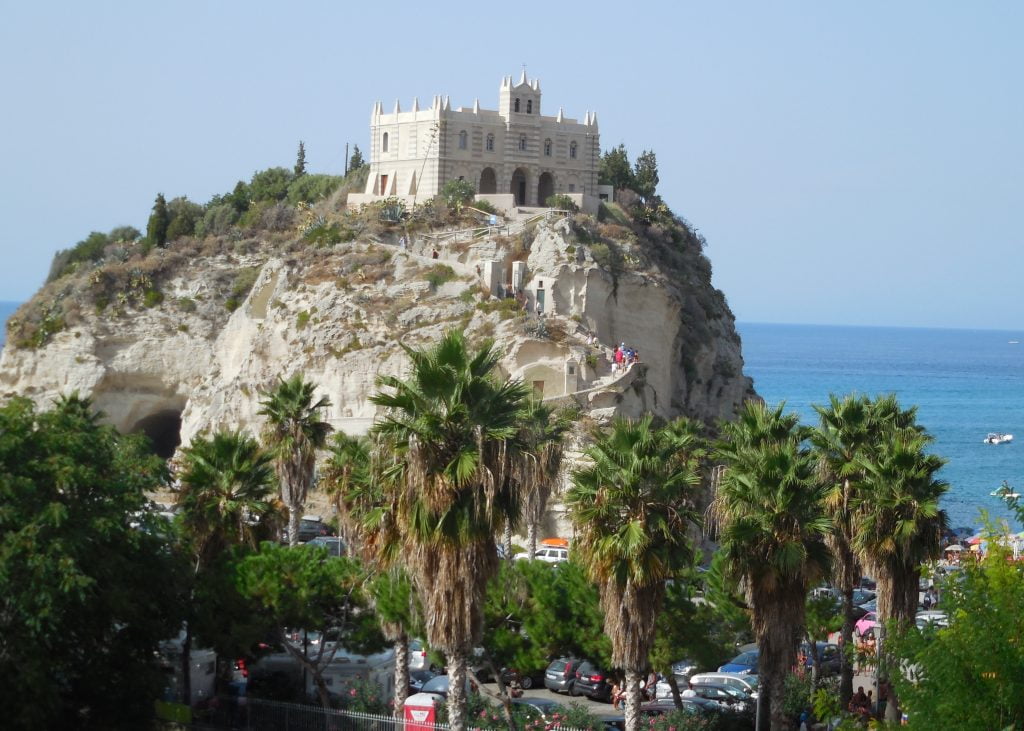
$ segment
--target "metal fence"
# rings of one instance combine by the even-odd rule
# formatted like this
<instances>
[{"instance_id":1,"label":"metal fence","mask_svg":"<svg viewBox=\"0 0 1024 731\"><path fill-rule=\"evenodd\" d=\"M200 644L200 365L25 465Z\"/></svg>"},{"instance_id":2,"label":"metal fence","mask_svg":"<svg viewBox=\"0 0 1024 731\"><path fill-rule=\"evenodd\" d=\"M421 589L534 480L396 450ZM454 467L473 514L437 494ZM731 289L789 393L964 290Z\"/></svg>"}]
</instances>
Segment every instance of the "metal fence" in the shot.
<instances>
[{"instance_id":1,"label":"metal fence","mask_svg":"<svg viewBox=\"0 0 1024 731\"><path fill-rule=\"evenodd\" d=\"M449 726L419 722L406 722L389 716L333 709L325 709L320 706L272 701L254 698L217 698L202 715L195 718L191 724L183 724L194 731L211 731L227 729L234 731L449 731ZM562 728L550 725L547 727L561 731L579 731L568 727Z\"/></svg>"},{"instance_id":2,"label":"metal fence","mask_svg":"<svg viewBox=\"0 0 1024 731\"><path fill-rule=\"evenodd\" d=\"M320 706L280 702L253 698L218 698L206 711L196 717L190 727L196 731L218 729L230 729L238 731L405 731L405 723L390 716L324 708ZM417 723L415 727L417 731L448 731L448 725Z\"/></svg>"}]
</instances>

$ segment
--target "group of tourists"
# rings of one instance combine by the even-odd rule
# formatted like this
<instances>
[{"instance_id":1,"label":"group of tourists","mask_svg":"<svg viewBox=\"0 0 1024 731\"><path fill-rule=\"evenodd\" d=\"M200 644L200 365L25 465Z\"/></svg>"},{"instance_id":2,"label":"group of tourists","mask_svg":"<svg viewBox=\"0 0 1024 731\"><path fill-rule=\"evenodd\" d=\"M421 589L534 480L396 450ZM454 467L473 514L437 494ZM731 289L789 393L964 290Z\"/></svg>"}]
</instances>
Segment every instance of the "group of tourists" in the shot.
<instances>
[{"instance_id":1,"label":"group of tourists","mask_svg":"<svg viewBox=\"0 0 1024 731\"><path fill-rule=\"evenodd\" d=\"M634 363L639 362L639 353L634 347L628 347L623 341L616 349L613 355L612 372L615 373L627 370Z\"/></svg>"}]
</instances>

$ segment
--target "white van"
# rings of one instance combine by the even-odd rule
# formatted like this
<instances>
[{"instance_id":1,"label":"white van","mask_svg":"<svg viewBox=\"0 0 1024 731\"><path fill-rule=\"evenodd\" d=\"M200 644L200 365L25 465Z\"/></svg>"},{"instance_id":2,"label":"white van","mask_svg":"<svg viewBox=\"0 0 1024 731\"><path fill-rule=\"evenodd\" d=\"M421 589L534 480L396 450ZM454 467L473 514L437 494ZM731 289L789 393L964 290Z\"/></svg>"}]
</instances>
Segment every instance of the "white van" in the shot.
<instances>
[{"instance_id":1,"label":"white van","mask_svg":"<svg viewBox=\"0 0 1024 731\"><path fill-rule=\"evenodd\" d=\"M322 675L329 694L333 696L340 696L358 682L368 683L377 687L386 701L394 698L395 653L393 649L371 655L361 655L349 652L343 648L338 648L333 658L323 668ZM306 694L314 698L318 692L312 674L307 674Z\"/></svg>"},{"instance_id":2,"label":"white van","mask_svg":"<svg viewBox=\"0 0 1024 731\"><path fill-rule=\"evenodd\" d=\"M734 687L747 693L754 698L758 698L758 676L756 675L716 672L694 674L689 681L691 686L705 683L723 685Z\"/></svg>"},{"instance_id":3,"label":"white van","mask_svg":"<svg viewBox=\"0 0 1024 731\"><path fill-rule=\"evenodd\" d=\"M190 673L190 705L194 706L200 702L212 698L215 694L217 654L214 650L207 648L193 648L191 652ZM182 649L184 641L184 630L178 638L162 642L160 646L161 667L165 675L164 700L179 702L181 693L180 689L183 683L182 672Z\"/></svg>"}]
</instances>

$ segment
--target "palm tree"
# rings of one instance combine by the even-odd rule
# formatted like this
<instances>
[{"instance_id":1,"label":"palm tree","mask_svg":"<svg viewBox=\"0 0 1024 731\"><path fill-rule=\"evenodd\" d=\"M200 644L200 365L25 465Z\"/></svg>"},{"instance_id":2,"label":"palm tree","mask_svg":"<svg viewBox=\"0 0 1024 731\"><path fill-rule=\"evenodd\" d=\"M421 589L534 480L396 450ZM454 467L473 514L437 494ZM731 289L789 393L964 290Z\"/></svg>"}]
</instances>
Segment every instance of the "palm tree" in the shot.
<instances>
[{"instance_id":1,"label":"palm tree","mask_svg":"<svg viewBox=\"0 0 1024 731\"><path fill-rule=\"evenodd\" d=\"M322 449L332 428L320 418L319 410L331 404L327 396L313 402L315 385L306 381L297 373L287 380L281 379L273 392L263 393L260 414L268 418L262 437L275 458L275 467L280 483L281 497L289 512L289 546L297 545L301 517L314 472L317 449Z\"/></svg>"},{"instance_id":2,"label":"palm tree","mask_svg":"<svg viewBox=\"0 0 1024 731\"><path fill-rule=\"evenodd\" d=\"M498 560L494 542L506 523L518 523L522 499L509 471L518 446L519 420L528 393L520 382L498 382L495 377L498 358L490 343L470 354L461 333L449 332L432 348L420 351L403 346L413 365L407 380L389 376L378 377L379 391L371 400L386 411L371 432L385 443L391 454L381 482L402 548L401 557L409 572L422 603L428 643L446 653L450 670L449 718L453 730L460 731L465 727L465 689L467 657L482 633L484 595L488 581L497 572Z\"/></svg>"},{"instance_id":3,"label":"palm tree","mask_svg":"<svg viewBox=\"0 0 1024 731\"><path fill-rule=\"evenodd\" d=\"M640 679L647 668L657 617L664 601L665 582L692 563L694 550L686 532L699 521L695 508L695 487L700 484L699 458L703 451L696 430L679 425L672 428L653 429L651 415L634 422L617 418L609 432L597 434L595 443L585 451L591 465L575 470L565 501L578 536L573 552L599 589L605 619L605 630L612 642L612 664L625 671L626 693L625 727L630 731L639 728Z\"/></svg>"},{"instance_id":4,"label":"palm tree","mask_svg":"<svg viewBox=\"0 0 1024 731\"><path fill-rule=\"evenodd\" d=\"M831 526L823 507L825 489L816 478L814 459L803 445L807 430L799 426L797 415L783 413L783 404L772 410L760 402L747 402L735 422L722 424L724 439L717 447L718 456L725 465L710 512L718 526L719 540L731 573L744 582L760 652L759 666L763 690L770 702L771 729L788 728L784 708L784 679L794 666L799 638L804 622L806 596L809 588L828 572L829 556L825 540Z\"/></svg>"},{"instance_id":5,"label":"palm tree","mask_svg":"<svg viewBox=\"0 0 1024 731\"><path fill-rule=\"evenodd\" d=\"M210 437L198 436L181 452L178 476L181 486L177 496L181 524L193 561L193 592L197 578L225 551L235 545L254 546L274 528L273 509L274 476L269 457L252 437L238 432L220 431ZM192 639L192 622L187 622L182 650L183 702L188 703L190 696L190 658Z\"/></svg>"},{"instance_id":6,"label":"palm tree","mask_svg":"<svg viewBox=\"0 0 1024 731\"><path fill-rule=\"evenodd\" d=\"M361 522L364 517L358 509L357 503L369 485L370 477L372 444L366 436L351 436L339 431L334 435L328 448L329 454L320 483L325 491L331 498L340 517L340 527L347 552L351 555L362 530Z\"/></svg>"},{"instance_id":7,"label":"palm tree","mask_svg":"<svg viewBox=\"0 0 1024 731\"><path fill-rule=\"evenodd\" d=\"M820 423L810 436L817 457L819 474L828 487L825 504L834 526L827 540L833 556L834 583L842 595L843 611L842 641L845 648L852 645L854 620L853 609L853 592L862 573L862 563L854 547L854 541L860 527L858 506L862 504L865 475L864 463L872 460L893 428L916 428L914 410L903 411L892 394L872 400L864 396L852 394L841 398L830 395L828 406L815 406ZM841 661L840 701L845 708L852 696L853 669L843 653Z\"/></svg>"},{"instance_id":8,"label":"palm tree","mask_svg":"<svg viewBox=\"0 0 1024 731\"><path fill-rule=\"evenodd\" d=\"M860 558L878 580L878 615L882 622L890 621L903 628L913 621L918 603L919 584L922 564L941 557L941 538L947 527L946 512L939 507L940 499L948 489L948 484L935 477L946 460L926 452L933 439L917 426L908 428L892 428L879 447L877 454L860 462L865 474L864 489L857 506L860 513L859 526L853 545ZM899 719L898 703L891 697L886 712L888 720Z\"/></svg>"},{"instance_id":9,"label":"palm tree","mask_svg":"<svg viewBox=\"0 0 1024 731\"><path fill-rule=\"evenodd\" d=\"M811 439L818 461L818 469L827 487L825 506L832 520L833 528L827 539L833 558L833 580L842 597L843 606L842 643L843 648L852 647L854 622L853 607L853 592L862 574L860 562L853 548L853 541L857 526L854 509L856 493L864 474L856 458L878 438L871 417L871 401L864 396L848 395L841 399L832 394L827 407L815 405L820 421L819 426L811 433ZM847 707L852 696L853 668L844 652L841 657L840 701L843 708Z\"/></svg>"},{"instance_id":10,"label":"palm tree","mask_svg":"<svg viewBox=\"0 0 1024 731\"><path fill-rule=\"evenodd\" d=\"M524 499L523 512L527 530L527 556L533 557L537 551L538 528L546 512L548 501L556 486L562 459L563 441L572 424L564 413L556 413L553 407L545 406L539 399L530 398L523 415L520 437L523 447L516 464L515 475L521 486ZM511 557L510 545L506 545L507 556Z\"/></svg>"}]
</instances>

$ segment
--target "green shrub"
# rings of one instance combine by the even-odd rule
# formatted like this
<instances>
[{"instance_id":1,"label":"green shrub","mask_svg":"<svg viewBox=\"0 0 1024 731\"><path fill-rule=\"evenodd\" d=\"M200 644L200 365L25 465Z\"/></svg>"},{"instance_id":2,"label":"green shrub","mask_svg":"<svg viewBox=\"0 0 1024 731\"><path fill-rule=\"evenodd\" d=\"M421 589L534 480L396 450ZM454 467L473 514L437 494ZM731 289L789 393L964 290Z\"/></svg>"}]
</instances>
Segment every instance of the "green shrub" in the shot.
<instances>
[{"instance_id":1,"label":"green shrub","mask_svg":"<svg viewBox=\"0 0 1024 731\"><path fill-rule=\"evenodd\" d=\"M290 204L295 205L301 202L312 203L326 198L334 192L343 183L344 177L319 174L305 174L293 180L287 188L286 199Z\"/></svg>"},{"instance_id":2,"label":"green shrub","mask_svg":"<svg viewBox=\"0 0 1024 731\"><path fill-rule=\"evenodd\" d=\"M139 239L142 235L138 229L129 225L116 227L111 230L108 237L111 242L118 243L132 243Z\"/></svg>"},{"instance_id":3,"label":"green shrub","mask_svg":"<svg viewBox=\"0 0 1024 731\"><path fill-rule=\"evenodd\" d=\"M497 208L488 200L476 200L472 203L472 207L489 214L496 215L498 212Z\"/></svg>"},{"instance_id":4,"label":"green shrub","mask_svg":"<svg viewBox=\"0 0 1024 731\"><path fill-rule=\"evenodd\" d=\"M477 309L482 312L487 313L498 312L502 321L514 318L522 313L522 308L519 302L515 299L511 298L505 299L492 299L481 302L477 305Z\"/></svg>"},{"instance_id":5,"label":"green shrub","mask_svg":"<svg viewBox=\"0 0 1024 731\"><path fill-rule=\"evenodd\" d=\"M441 194L445 202L449 209L460 210L463 206L472 201L475 195L475 188L472 183L466 180L455 179L449 181L443 186Z\"/></svg>"},{"instance_id":6,"label":"green shrub","mask_svg":"<svg viewBox=\"0 0 1024 731\"><path fill-rule=\"evenodd\" d=\"M603 268L610 269L612 262L611 252L609 246L603 243L595 243L590 248L590 252L595 262Z\"/></svg>"},{"instance_id":7,"label":"green shrub","mask_svg":"<svg viewBox=\"0 0 1024 731\"><path fill-rule=\"evenodd\" d=\"M310 312L306 310L303 310L298 313L297 317L296 322L297 329L301 330L305 328L309 323L311 316Z\"/></svg>"},{"instance_id":8,"label":"green shrub","mask_svg":"<svg viewBox=\"0 0 1024 731\"><path fill-rule=\"evenodd\" d=\"M230 311L234 311L245 300L255 283L260 271L260 267L248 267L238 271L235 276L229 296L224 306Z\"/></svg>"},{"instance_id":9,"label":"green shrub","mask_svg":"<svg viewBox=\"0 0 1024 731\"><path fill-rule=\"evenodd\" d=\"M195 232L197 236L220 235L227 233L238 219L239 213L235 206L229 203L221 203L216 205L211 205L206 211L201 220L197 222Z\"/></svg>"},{"instance_id":10,"label":"green shrub","mask_svg":"<svg viewBox=\"0 0 1024 731\"><path fill-rule=\"evenodd\" d=\"M201 221L205 212L203 207L190 201L183 196L171 200L167 205L170 221L166 231L166 241L172 241L184 236L190 236L194 234L197 222Z\"/></svg>"},{"instance_id":11,"label":"green shrub","mask_svg":"<svg viewBox=\"0 0 1024 731\"><path fill-rule=\"evenodd\" d=\"M456 273L449 265L438 264L426 269L425 278L433 289L436 289L445 283L456 278Z\"/></svg>"},{"instance_id":12,"label":"green shrub","mask_svg":"<svg viewBox=\"0 0 1024 731\"><path fill-rule=\"evenodd\" d=\"M77 270L79 264L85 262L97 262L101 260L105 249L111 242L109 235L93 231L85 239L76 243L71 249L58 251L54 256L48 276L46 281L52 281Z\"/></svg>"},{"instance_id":13,"label":"green shrub","mask_svg":"<svg viewBox=\"0 0 1024 731\"><path fill-rule=\"evenodd\" d=\"M185 297L176 299L176 304L182 312L191 313L196 311L197 306L194 300L190 298Z\"/></svg>"},{"instance_id":14,"label":"green shrub","mask_svg":"<svg viewBox=\"0 0 1024 731\"><path fill-rule=\"evenodd\" d=\"M293 177L292 171L282 167L273 167L254 173L249 186L249 197L252 202L257 202L269 200L278 201L285 199Z\"/></svg>"},{"instance_id":15,"label":"green shrub","mask_svg":"<svg viewBox=\"0 0 1024 731\"><path fill-rule=\"evenodd\" d=\"M547 207L562 210L573 212L579 212L579 207L567 194L556 194L548 197L545 202Z\"/></svg>"},{"instance_id":16,"label":"green shrub","mask_svg":"<svg viewBox=\"0 0 1024 731\"><path fill-rule=\"evenodd\" d=\"M152 308L157 306L163 301L164 297L160 291L154 288L150 288L145 291L143 297L143 305L147 308Z\"/></svg>"}]
</instances>

